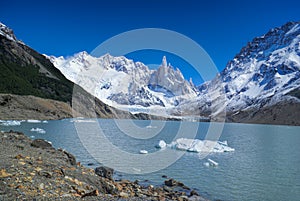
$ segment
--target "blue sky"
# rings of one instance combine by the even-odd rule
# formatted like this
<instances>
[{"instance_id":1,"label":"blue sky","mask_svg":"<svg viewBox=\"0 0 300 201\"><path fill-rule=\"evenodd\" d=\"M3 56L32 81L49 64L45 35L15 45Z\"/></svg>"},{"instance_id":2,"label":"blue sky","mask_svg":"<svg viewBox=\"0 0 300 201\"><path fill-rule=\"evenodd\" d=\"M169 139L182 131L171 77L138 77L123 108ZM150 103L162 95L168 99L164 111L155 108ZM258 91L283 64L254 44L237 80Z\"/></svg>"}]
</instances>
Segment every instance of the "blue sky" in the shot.
<instances>
[{"instance_id":1,"label":"blue sky","mask_svg":"<svg viewBox=\"0 0 300 201\"><path fill-rule=\"evenodd\" d=\"M256 0L250 1L223 0L196 1L188 0L184 1L172 0L161 1L157 0L136 0L118 1L114 0L106 1L92 1L88 0L82 1L12 1L1 1L0 12L0 21L13 29L17 37L36 50L49 55L61 56L67 56L83 50L90 52L102 42L117 34L134 29L143 28L161 28L173 30L189 37L201 45L214 61L219 70L225 69L226 63L236 55L244 45L255 37L264 34L270 29L284 24L289 21L300 21L300 1L292 1L288 0L282 1L260 1ZM163 53L159 52L155 54L130 54L131 58L147 63L160 63ZM172 57L168 60L175 66L180 67L186 78L193 77L196 83L201 83L194 75L191 67L187 67L185 62Z\"/></svg>"}]
</instances>

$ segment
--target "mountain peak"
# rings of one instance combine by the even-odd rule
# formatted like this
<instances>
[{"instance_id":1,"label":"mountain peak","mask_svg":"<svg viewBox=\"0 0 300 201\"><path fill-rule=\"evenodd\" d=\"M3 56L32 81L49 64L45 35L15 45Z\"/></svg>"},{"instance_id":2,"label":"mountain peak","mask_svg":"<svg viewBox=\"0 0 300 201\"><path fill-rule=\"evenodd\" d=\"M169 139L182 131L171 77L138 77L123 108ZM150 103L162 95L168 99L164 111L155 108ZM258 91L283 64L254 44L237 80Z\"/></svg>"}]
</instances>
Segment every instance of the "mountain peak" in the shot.
<instances>
[{"instance_id":1,"label":"mountain peak","mask_svg":"<svg viewBox=\"0 0 300 201\"><path fill-rule=\"evenodd\" d=\"M161 64L163 67L167 67L167 61L166 56L163 56L162 60L162 64Z\"/></svg>"},{"instance_id":2,"label":"mountain peak","mask_svg":"<svg viewBox=\"0 0 300 201\"><path fill-rule=\"evenodd\" d=\"M225 92L230 100L228 108L236 110L241 108L259 106L259 104L264 104L266 99L270 99L273 97L282 96L292 90L299 87L300 79L300 48L299 44L300 40L300 22L289 22L281 26L270 29L270 31L263 35L254 39L241 49L240 53L235 56L233 60L229 61L226 67L221 73L221 78L225 87L224 86ZM210 87L214 89L213 82Z\"/></svg>"},{"instance_id":3,"label":"mountain peak","mask_svg":"<svg viewBox=\"0 0 300 201\"><path fill-rule=\"evenodd\" d=\"M13 30L8 27L4 24L0 22L0 35L4 36L5 37L10 40L14 41L19 42L14 34Z\"/></svg>"},{"instance_id":4,"label":"mountain peak","mask_svg":"<svg viewBox=\"0 0 300 201\"><path fill-rule=\"evenodd\" d=\"M283 49L283 48L291 46L291 47L296 48L300 33L300 22L289 22L281 26L270 29L267 33L259 37L254 38L250 43L249 41L234 58L233 60L229 61L225 69L225 71L229 69L233 68L237 66L242 67L241 63L246 63L252 60L256 60L258 61L271 59L272 55L275 50Z\"/></svg>"}]
</instances>

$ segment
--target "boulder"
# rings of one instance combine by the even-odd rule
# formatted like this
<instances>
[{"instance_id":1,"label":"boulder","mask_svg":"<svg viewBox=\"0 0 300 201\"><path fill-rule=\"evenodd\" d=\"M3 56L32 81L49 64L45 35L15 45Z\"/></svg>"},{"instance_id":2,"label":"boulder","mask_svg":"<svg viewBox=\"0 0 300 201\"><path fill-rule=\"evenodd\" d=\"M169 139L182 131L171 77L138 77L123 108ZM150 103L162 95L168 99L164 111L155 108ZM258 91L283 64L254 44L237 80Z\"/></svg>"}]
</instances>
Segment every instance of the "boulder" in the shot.
<instances>
[{"instance_id":1,"label":"boulder","mask_svg":"<svg viewBox=\"0 0 300 201\"><path fill-rule=\"evenodd\" d=\"M53 148L51 144L48 142L42 139L36 139L32 141L31 146L33 147L45 149L49 148Z\"/></svg>"},{"instance_id":2,"label":"boulder","mask_svg":"<svg viewBox=\"0 0 300 201\"><path fill-rule=\"evenodd\" d=\"M62 152L67 156L68 160L68 162L72 165L76 165L76 158L74 157L75 156L65 151Z\"/></svg>"},{"instance_id":3,"label":"boulder","mask_svg":"<svg viewBox=\"0 0 300 201\"><path fill-rule=\"evenodd\" d=\"M111 168L103 166L99 166L101 167L97 167L95 170L95 172L98 176L103 177L108 179L113 180L113 178L114 170Z\"/></svg>"},{"instance_id":4,"label":"boulder","mask_svg":"<svg viewBox=\"0 0 300 201\"><path fill-rule=\"evenodd\" d=\"M190 193L190 196L199 196L198 192L194 190L193 189Z\"/></svg>"},{"instance_id":5,"label":"boulder","mask_svg":"<svg viewBox=\"0 0 300 201\"><path fill-rule=\"evenodd\" d=\"M166 186L173 187L173 186L177 186L178 184L178 182L177 181L173 179L168 179L170 180L165 180L165 182L164 182Z\"/></svg>"}]
</instances>

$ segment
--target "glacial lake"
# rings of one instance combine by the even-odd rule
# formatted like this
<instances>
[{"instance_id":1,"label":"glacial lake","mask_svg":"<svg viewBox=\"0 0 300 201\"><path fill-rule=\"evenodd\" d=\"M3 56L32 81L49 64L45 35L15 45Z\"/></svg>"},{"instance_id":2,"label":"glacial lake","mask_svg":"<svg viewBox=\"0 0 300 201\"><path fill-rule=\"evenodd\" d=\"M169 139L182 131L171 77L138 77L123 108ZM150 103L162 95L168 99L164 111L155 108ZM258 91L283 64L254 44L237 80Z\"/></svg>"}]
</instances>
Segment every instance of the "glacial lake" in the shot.
<instances>
[{"instance_id":1,"label":"glacial lake","mask_svg":"<svg viewBox=\"0 0 300 201\"><path fill-rule=\"evenodd\" d=\"M199 157L199 153L185 152L183 156L174 163L165 168L152 173L142 174L130 174L117 172L116 179L122 179L139 180L145 183L161 185L165 179L161 175L166 175L182 182L188 186L197 190L205 197L209 199L232 200L279 200L300 200L300 127L267 125L241 124L225 123L220 137L220 141L227 141L229 146L235 149L235 152L215 153L211 153L204 158ZM175 122L171 121L167 122L155 122L164 124L162 129L155 135L147 139L141 139L137 137L130 136L126 134L131 132L132 126L125 126L134 124L141 128L154 129L155 131L156 126L150 126L150 121L143 121L121 120L121 126L111 119L98 119L97 121L106 137L112 144L120 149L129 153L138 154L140 150L147 150L150 154L159 150L155 148L160 139L170 143L174 138L181 127L185 125L189 128L196 124L199 126L195 134L197 139L204 139L208 130L210 123ZM61 120L35 123L23 122L18 126L6 126L0 125L0 131L6 131L11 130L21 131L32 138L42 138L52 142L53 146L57 148L63 148L76 156L77 160L87 167L88 163L92 169L100 164L89 154L89 153L83 145L76 129L78 122L74 123L74 119L65 119ZM215 161L220 165L213 167L204 165L208 158ZM80 136L85 134L88 136L92 132L93 126L86 126ZM33 128L40 128L46 131L46 133L40 133L33 131L29 131ZM174 150L174 152L183 153L182 151ZM189 129L185 129L184 132L189 133ZM157 159L163 162L164 158ZM153 161L154 166L157 161ZM107 154L113 154L108 151ZM81 120L83 124L85 120ZM89 120L85 122L89 124Z\"/></svg>"}]
</instances>

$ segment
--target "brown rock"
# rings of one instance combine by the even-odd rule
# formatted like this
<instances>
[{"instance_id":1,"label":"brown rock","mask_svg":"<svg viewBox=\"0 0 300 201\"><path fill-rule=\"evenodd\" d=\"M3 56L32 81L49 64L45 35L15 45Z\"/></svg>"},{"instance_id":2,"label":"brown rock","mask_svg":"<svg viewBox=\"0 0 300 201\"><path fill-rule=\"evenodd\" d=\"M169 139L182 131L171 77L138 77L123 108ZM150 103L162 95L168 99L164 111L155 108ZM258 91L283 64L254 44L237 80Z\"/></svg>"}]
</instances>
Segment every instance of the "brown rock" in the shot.
<instances>
[{"instance_id":1,"label":"brown rock","mask_svg":"<svg viewBox=\"0 0 300 201\"><path fill-rule=\"evenodd\" d=\"M18 164L23 165L27 164L26 163L22 161L19 161Z\"/></svg>"},{"instance_id":2,"label":"brown rock","mask_svg":"<svg viewBox=\"0 0 300 201\"><path fill-rule=\"evenodd\" d=\"M97 167L95 170L95 172L98 176L106 178L112 180L113 178L114 170L111 168L103 166L99 166L101 167Z\"/></svg>"},{"instance_id":3,"label":"brown rock","mask_svg":"<svg viewBox=\"0 0 300 201\"><path fill-rule=\"evenodd\" d=\"M53 148L51 144L48 142L42 139L36 139L32 141L31 146L33 147L45 149L49 148Z\"/></svg>"},{"instance_id":4,"label":"brown rock","mask_svg":"<svg viewBox=\"0 0 300 201\"><path fill-rule=\"evenodd\" d=\"M86 193L83 195L82 194L82 198L90 196L99 196L99 194L98 190L93 190L93 191Z\"/></svg>"},{"instance_id":5,"label":"brown rock","mask_svg":"<svg viewBox=\"0 0 300 201\"><path fill-rule=\"evenodd\" d=\"M19 155L15 156L16 159L20 159L25 157L20 154L18 154Z\"/></svg>"},{"instance_id":6,"label":"brown rock","mask_svg":"<svg viewBox=\"0 0 300 201\"><path fill-rule=\"evenodd\" d=\"M0 172L0 178L4 178L12 176L11 174L7 173L5 169L1 169Z\"/></svg>"},{"instance_id":7,"label":"brown rock","mask_svg":"<svg viewBox=\"0 0 300 201\"><path fill-rule=\"evenodd\" d=\"M193 195L198 196L199 196L198 192L194 190L193 190L190 192L190 196L195 196Z\"/></svg>"},{"instance_id":8,"label":"brown rock","mask_svg":"<svg viewBox=\"0 0 300 201\"><path fill-rule=\"evenodd\" d=\"M65 151L62 152L67 156L68 160L68 162L72 165L77 165L76 160L76 158L74 157L75 156Z\"/></svg>"},{"instance_id":9,"label":"brown rock","mask_svg":"<svg viewBox=\"0 0 300 201\"><path fill-rule=\"evenodd\" d=\"M39 175L43 176L47 178L51 178L52 177L52 173L50 172L45 171L41 171L40 170Z\"/></svg>"},{"instance_id":10,"label":"brown rock","mask_svg":"<svg viewBox=\"0 0 300 201\"><path fill-rule=\"evenodd\" d=\"M128 198L129 196L129 194L124 192L120 192L119 196L123 198Z\"/></svg>"},{"instance_id":11,"label":"brown rock","mask_svg":"<svg viewBox=\"0 0 300 201\"><path fill-rule=\"evenodd\" d=\"M177 186L178 182L177 181L173 179L168 179L170 180L167 180L164 182L166 186L173 187L173 186Z\"/></svg>"}]
</instances>

